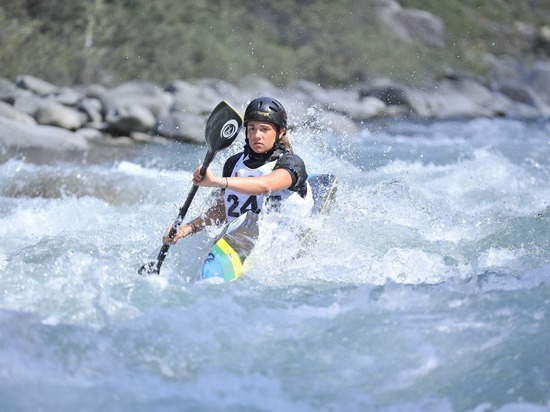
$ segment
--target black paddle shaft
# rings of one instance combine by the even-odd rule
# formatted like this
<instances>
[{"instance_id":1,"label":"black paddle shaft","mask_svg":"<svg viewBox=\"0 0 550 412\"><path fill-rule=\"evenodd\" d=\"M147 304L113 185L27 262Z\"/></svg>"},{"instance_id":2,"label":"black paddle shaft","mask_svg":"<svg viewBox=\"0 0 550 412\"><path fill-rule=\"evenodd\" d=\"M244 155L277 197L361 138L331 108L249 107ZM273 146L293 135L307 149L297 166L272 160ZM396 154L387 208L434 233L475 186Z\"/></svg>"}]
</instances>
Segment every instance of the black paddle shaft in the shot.
<instances>
[{"instance_id":1,"label":"black paddle shaft","mask_svg":"<svg viewBox=\"0 0 550 412\"><path fill-rule=\"evenodd\" d=\"M177 218L174 222L169 232L168 236L171 241L174 238L185 216L198 189L199 186L193 185L183 206L181 207ZM145 274L159 274L161 267L170 247L170 243L165 243L161 248L156 260L144 265L139 269L138 273L142 275ZM205 175L208 165L205 158L205 162L202 167L200 172L203 177ZM209 157L210 151L207 157Z\"/></svg>"},{"instance_id":2,"label":"black paddle shaft","mask_svg":"<svg viewBox=\"0 0 550 412\"><path fill-rule=\"evenodd\" d=\"M234 141L238 134L242 125L242 118L227 102L223 101L218 104L209 117L206 124L205 139L208 146L208 150L199 174L204 176L208 167L213 160L217 151L227 148ZM174 238L182 222L198 189L199 186L193 185L184 204L180 209L179 213L170 230L168 236L171 241ZM156 260L145 264L138 271L139 275L152 274L159 274L160 269L170 247L170 244L163 244Z\"/></svg>"}]
</instances>

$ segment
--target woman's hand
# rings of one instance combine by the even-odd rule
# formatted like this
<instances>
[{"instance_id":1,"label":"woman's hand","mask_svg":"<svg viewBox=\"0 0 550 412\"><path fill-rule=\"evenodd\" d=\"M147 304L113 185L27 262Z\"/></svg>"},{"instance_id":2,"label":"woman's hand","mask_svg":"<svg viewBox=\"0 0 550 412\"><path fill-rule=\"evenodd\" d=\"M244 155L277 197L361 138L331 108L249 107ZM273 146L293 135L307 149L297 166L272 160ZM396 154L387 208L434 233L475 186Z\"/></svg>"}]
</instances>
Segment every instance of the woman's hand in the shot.
<instances>
[{"instance_id":1,"label":"woman's hand","mask_svg":"<svg viewBox=\"0 0 550 412\"><path fill-rule=\"evenodd\" d=\"M204 176L202 176L200 172L201 170L201 165L193 172L193 184L197 186L206 187L223 187L223 178L218 177L213 174L208 168Z\"/></svg>"},{"instance_id":2,"label":"woman's hand","mask_svg":"<svg viewBox=\"0 0 550 412\"><path fill-rule=\"evenodd\" d=\"M176 233L172 239L169 238L169 233L172 227L172 226L168 227L162 239L163 243L166 244L176 244L177 241L181 238L183 238L193 233L193 228L190 224L186 224L181 226L180 226Z\"/></svg>"}]
</instances>

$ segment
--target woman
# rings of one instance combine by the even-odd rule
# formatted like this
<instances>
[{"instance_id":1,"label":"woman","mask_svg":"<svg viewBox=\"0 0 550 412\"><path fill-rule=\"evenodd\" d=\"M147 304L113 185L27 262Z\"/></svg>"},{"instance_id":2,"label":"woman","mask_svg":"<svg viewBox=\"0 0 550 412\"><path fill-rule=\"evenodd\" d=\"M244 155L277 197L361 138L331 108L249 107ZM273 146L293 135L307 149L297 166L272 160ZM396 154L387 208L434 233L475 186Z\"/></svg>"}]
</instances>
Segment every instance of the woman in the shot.
<instances>
[{"instance_id":1,"label":"woman","mask_svg":"<svg viewBox=\"0 0 550 412\"><path fill-rule=\"evenodd\" d=\"M181 226L171 240L166 233L163 239L164 243L176 243L179 239L202 230L205 226L230 221L249 211L257 213L267 208L283 208L298 216L309 215L313 205L311 189L307 181L308 176L303 160L295 154L286 135L287 127L287 112L278 100L268 97L261 97L252 101L246 108L243 121L246 134L244 151L232 156L225 162L222 177L215 176L209 169L203 177L198 166L193 175L193 183L197 186L222 188L221 193L214 205L205 212L204 216L200 216Z\"/></svg>"}]
</instances>

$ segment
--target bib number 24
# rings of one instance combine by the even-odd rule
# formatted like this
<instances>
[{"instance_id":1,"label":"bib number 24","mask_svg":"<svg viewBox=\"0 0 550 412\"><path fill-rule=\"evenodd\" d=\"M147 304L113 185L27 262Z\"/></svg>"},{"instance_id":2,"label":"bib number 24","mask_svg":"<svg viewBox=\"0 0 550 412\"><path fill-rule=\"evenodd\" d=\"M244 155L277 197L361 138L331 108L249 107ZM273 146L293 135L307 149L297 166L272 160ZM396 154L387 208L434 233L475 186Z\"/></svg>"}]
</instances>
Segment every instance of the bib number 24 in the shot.
<instances>
[{"instance_id":1,"label":"bib number 24","mask_svg":"<svg viewBox=\"0 0 550 412\"><path fill-rule=\"evenodd\" d=\"M251 211L255 213L259 213L257 198L256 196L252 195L247 198L241 206L240 204L238 196L232 194L227 197L228 204L229 202L228 212L228 216L233 217L238 217L243 214L244 214L248 211Z\"/></svg>"}]
</instances>

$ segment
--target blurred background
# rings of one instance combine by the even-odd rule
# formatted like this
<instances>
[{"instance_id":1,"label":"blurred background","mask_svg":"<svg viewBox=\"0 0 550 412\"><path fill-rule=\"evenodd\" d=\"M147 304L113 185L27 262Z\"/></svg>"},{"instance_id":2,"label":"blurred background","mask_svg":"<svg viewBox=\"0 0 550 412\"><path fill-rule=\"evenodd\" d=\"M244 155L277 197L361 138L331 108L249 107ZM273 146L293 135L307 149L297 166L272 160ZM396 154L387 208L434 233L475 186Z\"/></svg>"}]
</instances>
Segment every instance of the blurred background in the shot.
<instances>
[{"instance_id":1,"label":"blurred background","mask_svg":"<svg viewBox=\"0 0 550 412\"><path fill-rule=\"evenodd\" d=\"M59 85L94 83L110 86L136 79L160 83L181 79L189 80L210 77L236 82L250 76L262 76L280 87L302 78L327 87L354 84L372 76L380 75L412 85L418 85L454 70L488 76L500 59L518 59L526 62L550 56L550 2L546 0L360 0L283 0L268 2L253 0L74 0L70 2L38 0L6 0L0 6L0 65L4 77L13 79L19 74L30 74Z\"/></svg>"}]
</instances>

